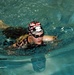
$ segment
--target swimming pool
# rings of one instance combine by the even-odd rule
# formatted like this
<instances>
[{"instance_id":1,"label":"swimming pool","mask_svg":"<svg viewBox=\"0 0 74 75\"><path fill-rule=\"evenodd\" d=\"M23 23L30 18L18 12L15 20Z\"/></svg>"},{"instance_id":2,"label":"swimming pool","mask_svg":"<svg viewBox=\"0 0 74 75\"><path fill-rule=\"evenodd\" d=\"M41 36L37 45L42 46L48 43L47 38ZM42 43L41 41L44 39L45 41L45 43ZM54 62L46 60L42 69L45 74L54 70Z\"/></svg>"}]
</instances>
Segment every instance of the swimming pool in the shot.
<instances>
[{"instance_id":1,"label":"swimming pool","mask_svg":"<svg viewBox=\"0 0 74 75\"><path fill-rule=\"evenodd\" d=\"M13 26L22 26L27 27L28 23L33 20L37 20L41 22L44 28L45 32L45 34L54 35L55 35L60 39L63 41L59 42L58 46L52 49L48 46L45 48L50 49L52 50L47 54L45 56L42 60L46 61L45 66L45 70L41 72L38 72L34 71L30 56L23 56L15 55L10 56L5 53L2 49L2 45L0 48L0 75L74 75L74 71L73 73L74 67L74 58L73 60L74 54L74 24L74 12L73 14L74 8L73 10L74 1L72 0L56 0L58 1L52 0L40 0L38 1L34 0L30 1L22 0L15 0L11 1L7 0L6 1L2 0L4 1L0 2L0 19L4 21L7 24ZM4 41L3 40L5 37L0 34L0 40ZM40 50L42 49L41 47ZM34 64L36 65L35 62Z\"/></svg>"}]
</instances>

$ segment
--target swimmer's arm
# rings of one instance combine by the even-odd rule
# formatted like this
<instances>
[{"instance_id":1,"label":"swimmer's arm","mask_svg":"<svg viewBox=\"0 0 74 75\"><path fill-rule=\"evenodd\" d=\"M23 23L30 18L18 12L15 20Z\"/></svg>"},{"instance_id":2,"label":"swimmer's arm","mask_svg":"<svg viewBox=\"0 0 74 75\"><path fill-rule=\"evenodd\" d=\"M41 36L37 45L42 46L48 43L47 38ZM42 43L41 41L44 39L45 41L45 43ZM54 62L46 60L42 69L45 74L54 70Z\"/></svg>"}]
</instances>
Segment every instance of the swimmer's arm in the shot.
<instances>
[{"instance_id":1,"label":"swimmer's arm","mask_svg":"<svg viewBox=\"0 0 74 75\"><path fill-rule=\"evenodd\" d=\"M9 47L14 47L15 48L20 47L24 44L27 43L23 40L29 35L27 34L23 36L21 36L17 39L16 40L18 41Z\"/></svg>"},{"instance_id":2,"label":"swimmer's arm","mask_svg":"<svg viewBox=\"0 0 74 75\"><path fill-rule=\"evenodd\" d=\"M60 40L56 37L58 36L54 36L44 35L43 38L43 42L47 43L51 44L50 43L54 45L52 46L57 46L59 42L60 43L62 40L61 38Z\"/></svg>"},{"instance_id":3,"label":"swimmer's arm","mask_svg":"<svg viewBox=\"0 0 74 75\"><path fill-rule=\"evenodd\" d=\"M55 36L44 35L43 38L44 43L45 42L49 42L53 41L57 39L57 37Z\"/></svg>"},{"instance_id":4,"label":"swimmer's arm","mask_svg":"<svg viewBox=\"0 0 74 75\"><path fill-rule=\"evenodd\" d=\"M1 19L0 21L0 29L4 29L3 30L11 26L5 24Z\"/></svg>"},{"instance_id":5,"label":"swimmer's arm","mask_svg":"<svg viewBox=\"0 0 74 75\"><path fill-rule=\"evenodd\" d=\"M8 47L13 48L19 48L23 46L26 42L22 40L22 41L17 42L10 46Z\"/></svg>"},{"instance_id":6,"label":"swimmer's arm","mask_svg":"<svg viewBox=\"0 0 74 75\"><path fill-rule=\"evenodd\" d=\"M4 48L6 50L15 50L20 48L20 46L17 46L17 43L14 43L14 44Z\"/></svg>"},{"instance_id":7,"label":"swimmer's arm","mask_svg":"<svg viewBox=\"0 0 74 75\"><path fill-rule=\"evenodd\" d=\"M17 48L16 43L14 44L4 48L6 50L15 50Z\"/></svg>"},{"instance_id":8,"label":"swimmer's arm","mask_svg":"<svg viewBox=\"0 0 74 75\"><path fill-rule=\"evenodd\" d=\"M16 43L15 42L14 44L9 46L8 49L18 48L17 47Z\"/></svg>"},{"instance_id":9,"label":"swimmer's arm","mask_svg":"<svg viewBox=\"0 0 74 75\"><path fill-rule=\"evenodd\" d=\"M16 48L20 47L21 42L20 45L17 41L17 43L12 44L14 45L9 46L9 48Z\"/></svg>"}]
</instances>

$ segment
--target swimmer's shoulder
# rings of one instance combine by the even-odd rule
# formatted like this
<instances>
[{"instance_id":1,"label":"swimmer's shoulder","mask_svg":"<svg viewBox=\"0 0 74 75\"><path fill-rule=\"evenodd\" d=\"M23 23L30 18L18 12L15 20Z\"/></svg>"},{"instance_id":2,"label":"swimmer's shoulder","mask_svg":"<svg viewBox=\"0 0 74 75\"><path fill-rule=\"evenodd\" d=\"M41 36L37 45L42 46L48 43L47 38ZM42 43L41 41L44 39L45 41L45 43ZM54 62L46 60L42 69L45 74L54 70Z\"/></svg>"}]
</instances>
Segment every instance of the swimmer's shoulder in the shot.
<instances>
[{"instance_id":1,"label":"swimmer's shoulder","mask_svg":"<svg viewBox=\"0 0 74 75\"><path fill-rule=\"evenodd\" d=\"M17 43L19 40L20 42L25 39L30 35L26 34L24 35L23 35L16 39Z\"/></svg>"}]
</instances>

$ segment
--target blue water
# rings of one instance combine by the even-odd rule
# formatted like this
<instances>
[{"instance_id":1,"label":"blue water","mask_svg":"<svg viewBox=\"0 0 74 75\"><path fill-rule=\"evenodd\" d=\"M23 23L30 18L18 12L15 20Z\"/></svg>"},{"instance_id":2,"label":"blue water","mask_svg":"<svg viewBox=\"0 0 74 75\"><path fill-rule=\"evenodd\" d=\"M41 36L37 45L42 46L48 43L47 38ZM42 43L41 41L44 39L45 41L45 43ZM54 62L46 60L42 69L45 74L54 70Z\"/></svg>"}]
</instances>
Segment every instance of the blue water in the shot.
<instances>
[{"instance_id":1,"label":"blue water","mask_svg":"<svg viewBox=\"0 0 74 75\"><path fill-rule=\"evenodd\" d=\"M36 65L36 63L31 61L32 56L24 56L22 52L21 54L22 56L19 55L19 54L15 56L16 55L7 55L7 53L3 50L2 49L2 44L0 47L0 75L74 75L74 58L73 60L74 54L74 1L72 0L30 0L32 1L26 0L15 0L11 1L7 0L0 0L0 21L1 19L4 23L14 27L18 26L27 27L28 23L34 20L40 21L45 31L45 34L52 35L59 37L57 38L63 40L59 42L57 46L53 48L49 45L45 46L47 47L40 48L40 50L45 49L45 50L48 49L51 51L42 57L44 58L39 60L41 60L41 62L38 62L39 64L45 66L45 69L41 72L36 72L33 67L33 63L35 67ZM3 36L1 34L0 39L2 43L5 38L5 36ZM38 56L37 53L35 57ZM20 53L20 51L17 52ZM44 61L45 63L45 64L43 63Z\"/></svg>"}]
</instances>

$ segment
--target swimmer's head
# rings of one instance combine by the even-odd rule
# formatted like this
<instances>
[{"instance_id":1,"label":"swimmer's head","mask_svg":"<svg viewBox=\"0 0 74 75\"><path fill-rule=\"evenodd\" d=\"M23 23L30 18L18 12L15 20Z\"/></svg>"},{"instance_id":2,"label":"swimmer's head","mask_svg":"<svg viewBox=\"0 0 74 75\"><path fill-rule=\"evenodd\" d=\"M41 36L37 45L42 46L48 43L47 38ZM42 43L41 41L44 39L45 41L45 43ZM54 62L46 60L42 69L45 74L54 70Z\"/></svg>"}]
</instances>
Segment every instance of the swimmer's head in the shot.
<instances>
[{"instance_id":1,"label":"swimmer's head","mask_svg":"<svg viewBox=\"0 0 74 75\"><path fill-rule=\"evenodd\" d=\"M38 45L41 45L43 40L44 32L40 22L34 21L30 23L29 26L29 32L30 38L32 42Z\"/></svg>"},{"instance_id":2,"label":"swimmer's head","mask_svg":"<svg viewBox=\"0 0 74 75\"><path fill-rule=\"evenodd\" d=\"M29 28L28 28L30 33L33 34L39 33L40 32L44 33L43 29L40 22L34 21L33 21L29 24Z\"/></svg>"}]
</instances>

